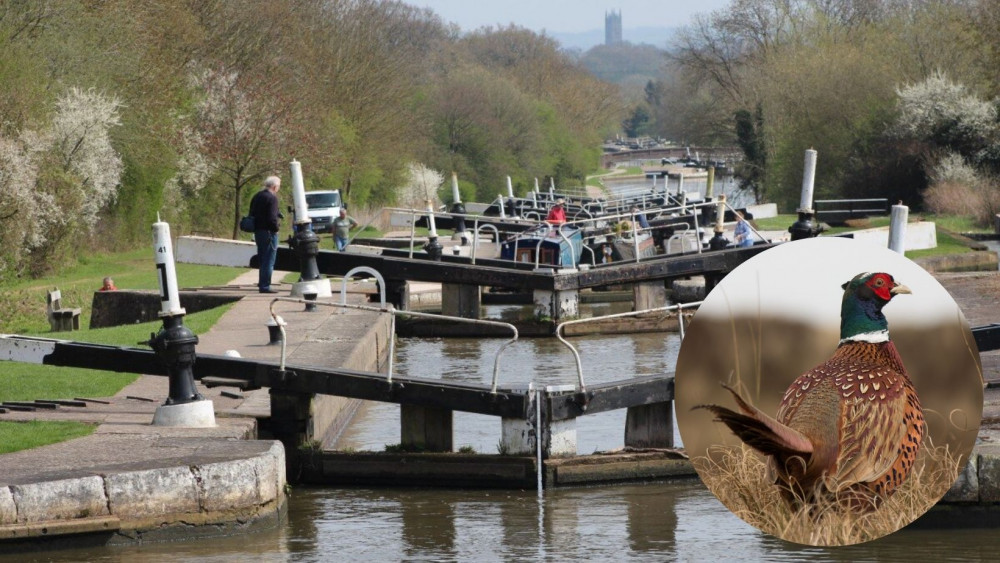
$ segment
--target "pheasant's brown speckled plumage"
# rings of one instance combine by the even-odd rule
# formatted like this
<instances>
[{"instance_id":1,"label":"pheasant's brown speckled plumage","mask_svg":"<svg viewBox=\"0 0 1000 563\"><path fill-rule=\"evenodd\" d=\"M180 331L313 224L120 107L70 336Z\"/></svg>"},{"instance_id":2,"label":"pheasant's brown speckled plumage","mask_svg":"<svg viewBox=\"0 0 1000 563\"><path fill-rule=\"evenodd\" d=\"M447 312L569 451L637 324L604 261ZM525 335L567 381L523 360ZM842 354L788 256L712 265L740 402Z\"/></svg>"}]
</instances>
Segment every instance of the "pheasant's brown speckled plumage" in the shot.
<instances>
[{"instance_id":1,"label":"pheasant's brown speckled plumage","mask_svg":"<svg viewBox=\"0 0 1000 563\"><path fill-rule=\"evenodd\" d=\"M798 377L784 394L775 419L749 404L734 390L727 387L736 400L739 412L716 405L700 405L712 412L745 443L767 456L771 472L788 502L817 500L816 495L831 496L851 507L864 510L873 508L906 481L912 469L925 432L925 424L919 400L896 348L889 339L887 322L881 310L895 295L911 292L886 273L861 273L845 284L841 310L841 343L830 359Z\"/></svg>"},{"instance_id":2,"label":"pheasant's brown speckled plumage","mask_svg":"<svg viewBox=\"0 0 1000 563\"><path fill-rule=\"evenodd\" d=\"M771 466L779 480L790 484L797 493L809 495L821 479L826 490L876 502L892 493L909 475L925 432L925 423L918 398L893 343L848 342L841 345L829 360L797 378L784 395L777 416L778 422L798 430L812 442L814 449L807 461L795 456L772 456Z\"/></svg>"}]
</instances>

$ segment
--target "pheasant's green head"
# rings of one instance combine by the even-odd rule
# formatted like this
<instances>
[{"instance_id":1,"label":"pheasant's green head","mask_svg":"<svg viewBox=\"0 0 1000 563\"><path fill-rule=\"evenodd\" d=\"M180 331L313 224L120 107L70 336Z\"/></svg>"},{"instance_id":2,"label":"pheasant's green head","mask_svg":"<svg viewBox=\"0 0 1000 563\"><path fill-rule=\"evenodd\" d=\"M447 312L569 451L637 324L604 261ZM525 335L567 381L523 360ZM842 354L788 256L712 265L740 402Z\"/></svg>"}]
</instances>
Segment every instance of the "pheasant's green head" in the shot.
<instances>
[{"instance_id":1,"label":"pheasant's green head","mask_svg":"<svg viewBox=\"0 0 1000 563\"><path fill-rule=\"evenodd\" d=\"M850 341L881 342L889 341L887 321L881 310L895 295L912 293L907 287L896 282L889 273L861 273L842 286L844 290L841 313L841 342Z\"/></svg>"}]
</instances>

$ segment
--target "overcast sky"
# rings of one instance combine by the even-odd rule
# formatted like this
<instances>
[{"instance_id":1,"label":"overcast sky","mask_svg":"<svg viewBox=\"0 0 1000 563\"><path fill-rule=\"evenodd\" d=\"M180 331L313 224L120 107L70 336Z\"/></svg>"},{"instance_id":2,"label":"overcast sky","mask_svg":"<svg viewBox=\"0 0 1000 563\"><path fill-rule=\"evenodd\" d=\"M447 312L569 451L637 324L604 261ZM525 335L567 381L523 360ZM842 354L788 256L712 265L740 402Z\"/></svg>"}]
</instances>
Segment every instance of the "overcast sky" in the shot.
<instances>
[{"instance_id":1,"label":"overcast sky","mask_svg":"<svg viewBox=\"0 0 1000 563\"><path fill-rule=\"evenodd\" d=\"M470 31L486 25L505 25L512 23L539 32L543 30L555 33L579 32L604 28L604 19L606 11L621 10L623 29L642 27L677 27L688 24L694 14L711 12L727 5L730 0L504 0L405 0L410 4L431 8L447 22L457 23L464 31Z\"/></svg>"}]
</instances>

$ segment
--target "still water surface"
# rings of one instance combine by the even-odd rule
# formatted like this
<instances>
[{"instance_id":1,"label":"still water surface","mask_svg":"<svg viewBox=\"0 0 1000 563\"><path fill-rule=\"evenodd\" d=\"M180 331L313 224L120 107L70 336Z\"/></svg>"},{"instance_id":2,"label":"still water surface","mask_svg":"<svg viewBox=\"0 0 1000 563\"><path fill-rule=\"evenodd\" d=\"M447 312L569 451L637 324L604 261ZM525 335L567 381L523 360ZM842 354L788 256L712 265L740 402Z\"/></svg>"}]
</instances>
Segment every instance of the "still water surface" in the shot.
<instances>
[{"instance_id":1,"label":"still water surface","mask_svg":"<svg viewBox=\"0 0 1000 563\"><path fill-rule=\"evenodd\" d=\"M673 371L680 344L676 333L650 333L652 334L576 337L568 339L580 353L584 382L588 385L628 379L632 377L665 374ZM395 374L490 386L493 376L494 358L504 339L401 339L397 340ZM501 388L525 388L531 381L537 386L576 384L579 377L572 352L555 338L520 339L506 348L501 357L498 381ZM337 447L382 451L386 444L400 443L399 407L393 404L371 402L360 412L356 421L340 440ZM582 417L577 421L578 453L586 454L620 448L624 445L625 410L620 410ZM480 453L496 453L501 431L499 418L456 411L454 415L454 443L456 447L470 446ZM507 320L526 312L521 306L491 306L484 309L488 318ZM589 315L603 315L628 310L630 303L582 305L582 312ZM680 440L675 428L675 444Z\"/></svg>"},{"instance_id":2,"label":"still water surface","mask_svg":"<svg viewBox=\"0 0 1000 563\"><path fill-rule=\"evenodd\" d=\"M998 561L1000 538L990 530L906 530L863 545L828 549L798 546L764 535L735 517L694 479L667 483L560 489L546 492L541 502L533 491L296 488L290 495L287 521L278 527L244 536L137 546L82 549L5 557L0 554L0 561L191 562L489 561L817 561Z\"/></svg>"},{"instance_id":3,"label":"still water surface","mask_svg":"<svg viewBox=\"0 0 1000 563\"><path fill-rule=\"evenodd\" d=\"M1000 535L988 530L906 530L864 545L832 549L807 548L766 536L731 514L695 479L656 483L568 488L546 491L541 499L535 491L419 489L317 488L295 487L290 494L287 520L276 528L238 537L121 547L88 549L6 557L0 552L0 561L214 562L273 561L663 561L1000 561ZM585 381L593 383L671 372L679 344L675 335L649 334L574 338L583 358ZM398 346L397 373L462 381L490 382L493 356L501 340L468 339L464 340L402 340ZM531 380L549 385L573 383L577 377L571 353L554 339L518 341L503 354L501 386L524 386ZM376 405L368 409L341 444L376 450L399 441L398 407ZM582 417L578 425L578 449L581 453L622 447L624 412ZM479 452L495 453L500 424L494 419L455 413L456 446L471 445ZM518 308L490 307L487 313L494 318L519 313ZM613 312L601 306L597 313Z\"/></svg>"}]
</instances>

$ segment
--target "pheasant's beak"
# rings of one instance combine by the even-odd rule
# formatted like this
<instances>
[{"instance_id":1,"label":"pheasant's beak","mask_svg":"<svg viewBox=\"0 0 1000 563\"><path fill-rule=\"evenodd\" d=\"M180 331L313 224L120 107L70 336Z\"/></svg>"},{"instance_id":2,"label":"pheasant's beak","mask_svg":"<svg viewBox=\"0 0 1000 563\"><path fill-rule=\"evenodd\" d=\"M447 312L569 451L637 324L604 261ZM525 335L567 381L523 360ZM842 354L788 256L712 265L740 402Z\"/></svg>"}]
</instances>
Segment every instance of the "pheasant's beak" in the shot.
<instances>
[{"instance_id":1,"label":"pheasant's beak","mask_svg":"<svg viewBox=\"0 0 1000 563\"><path fill-rule=\"evenodd\" d=\"M890 291L890 295L907 294L912 294L911 290L907 286L900 284L896 284Z\"/></svg>"}]
</instances>

